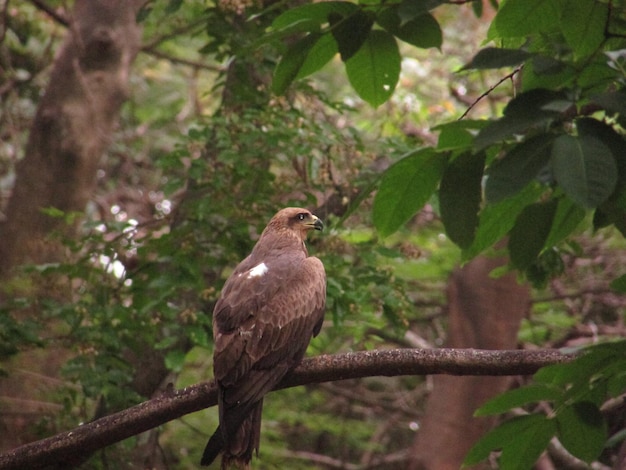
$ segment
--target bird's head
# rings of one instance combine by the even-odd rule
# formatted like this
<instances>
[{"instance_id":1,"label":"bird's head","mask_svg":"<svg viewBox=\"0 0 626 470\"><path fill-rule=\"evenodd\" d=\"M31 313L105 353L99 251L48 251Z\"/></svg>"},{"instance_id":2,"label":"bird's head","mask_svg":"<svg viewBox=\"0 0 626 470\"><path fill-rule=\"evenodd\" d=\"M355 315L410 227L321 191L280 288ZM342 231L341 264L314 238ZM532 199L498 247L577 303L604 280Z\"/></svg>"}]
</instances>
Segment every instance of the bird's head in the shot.
<instances>
[{"instance_id":1,"label":"bird's head","mask_svg":"<svg viewBox=\"0 0 626 470\"><path fill-rule=\"evenodd\" d=\"M276 230L283 232L291 232L297 234L300 239L304 241L309 230L322 230L324 226L321 219L306 209L294 207L288 207L275 214L268 224L267 229Z\"/></svg>"}]
</instances>

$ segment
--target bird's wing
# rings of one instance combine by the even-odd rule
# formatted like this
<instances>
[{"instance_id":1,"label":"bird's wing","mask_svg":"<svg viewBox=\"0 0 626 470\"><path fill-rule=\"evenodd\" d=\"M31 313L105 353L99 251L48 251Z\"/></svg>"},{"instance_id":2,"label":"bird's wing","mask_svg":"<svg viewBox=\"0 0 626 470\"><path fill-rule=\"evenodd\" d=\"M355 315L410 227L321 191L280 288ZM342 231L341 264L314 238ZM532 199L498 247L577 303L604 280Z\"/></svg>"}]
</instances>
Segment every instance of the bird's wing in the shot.
<instances>
[{"instance_id":1,"label":"bird's wing","mask_svg":"<svg viewBox=\"0 0 626 470\"><path fill-rule=\"evenodd\" d=\"M285 374L301 360L311 338L319 332L323 318L326 293L326 279L323 265L319 259L295 252L292 256L287 254L265 261L244 260L227 282L214 312L214 330L215 340L214 367L215 377L225 392L223 397L226 406L241 405L258 401L280 381Z\"/></svg>"}]
</instances>

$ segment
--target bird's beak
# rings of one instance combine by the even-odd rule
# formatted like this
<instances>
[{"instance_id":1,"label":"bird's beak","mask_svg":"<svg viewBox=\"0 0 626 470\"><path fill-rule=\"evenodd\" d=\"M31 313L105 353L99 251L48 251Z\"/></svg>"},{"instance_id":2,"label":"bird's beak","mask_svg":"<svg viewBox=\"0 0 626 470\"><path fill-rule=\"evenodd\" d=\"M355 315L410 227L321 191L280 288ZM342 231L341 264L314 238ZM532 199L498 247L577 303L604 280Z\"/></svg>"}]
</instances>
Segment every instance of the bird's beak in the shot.
<instances>
[{"instance_id":1,"label":"bird's beak","mask_svg":"<svg viewBox=\"0 0 626 470\"><path fill-rule=\"evenodd\" d=\"M312 227L316 230L320 230L319 231L323 230L324 226L324 225L321 219L314 215L312 215L313 221Z\"/></svg>"}]
</instances>

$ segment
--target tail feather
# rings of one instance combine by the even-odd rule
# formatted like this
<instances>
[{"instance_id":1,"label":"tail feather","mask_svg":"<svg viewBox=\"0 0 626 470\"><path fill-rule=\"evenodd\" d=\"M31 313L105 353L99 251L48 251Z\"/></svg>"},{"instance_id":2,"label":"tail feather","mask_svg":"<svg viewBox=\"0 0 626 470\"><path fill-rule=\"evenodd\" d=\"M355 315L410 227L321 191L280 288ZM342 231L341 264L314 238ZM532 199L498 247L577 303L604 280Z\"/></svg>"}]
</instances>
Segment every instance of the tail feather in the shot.
<instances>
[{"instance_id":1,"label":"tail feather","mask_svg":"<svg viewBox=\"0 0 626 470\"><path fill-rule=\"evenodd\" d=\"M238 426L234 426L229 420L228 412L224 415L226 427L220 425L209 440L204 450L200 464L204 466L210 465L217 457L223 451L221 469L225 470L232 466L239 468L248 468L248 465L254 454L258 455L260 441L260 437L262 409L263 402L261 400L254 405L248 414ZM228 429L231 433L228 437L225 434L224 429Z\"/></svg>"},{"instance_id":2,"label":"tail feather","mask_svg":"<svg viewBox=\"0 0 626 470\"><path fill-rule=\"evenodd\" d=\"M221 429L218 425L218 427L207 443L203 452L201 460L200 465L207 466L211 464L217 457L224 447L224 443L223 434Z\"/></svg>"}]
</instances>

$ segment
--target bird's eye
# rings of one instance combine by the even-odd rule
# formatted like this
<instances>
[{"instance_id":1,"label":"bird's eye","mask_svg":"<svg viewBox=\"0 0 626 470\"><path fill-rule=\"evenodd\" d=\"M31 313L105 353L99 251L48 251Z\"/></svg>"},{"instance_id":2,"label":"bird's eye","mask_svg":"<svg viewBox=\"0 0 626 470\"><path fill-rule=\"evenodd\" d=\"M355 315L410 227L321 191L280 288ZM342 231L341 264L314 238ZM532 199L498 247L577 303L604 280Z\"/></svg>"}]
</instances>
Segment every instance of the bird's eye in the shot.
<instances>
[{"instance_id":1,"label":"bird's eye","mask_svg":"<svg viewBox=\"0 0 626 470\"><path fill-rule=\"evenodd\" d=\"M300 213L297 215L297 219L301 221L305 220L306 216L306 214L304 213Z\"/></svg>"}]
</instances>

